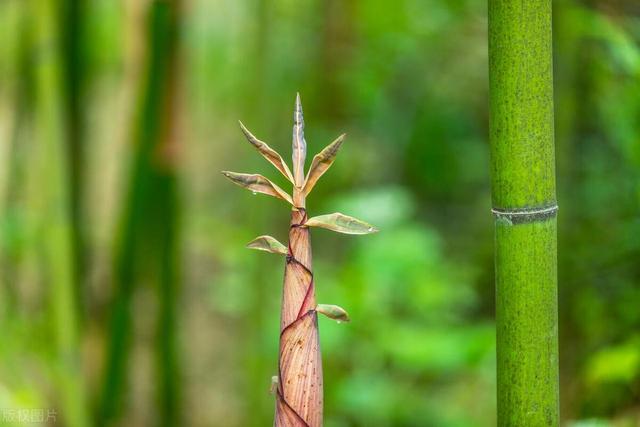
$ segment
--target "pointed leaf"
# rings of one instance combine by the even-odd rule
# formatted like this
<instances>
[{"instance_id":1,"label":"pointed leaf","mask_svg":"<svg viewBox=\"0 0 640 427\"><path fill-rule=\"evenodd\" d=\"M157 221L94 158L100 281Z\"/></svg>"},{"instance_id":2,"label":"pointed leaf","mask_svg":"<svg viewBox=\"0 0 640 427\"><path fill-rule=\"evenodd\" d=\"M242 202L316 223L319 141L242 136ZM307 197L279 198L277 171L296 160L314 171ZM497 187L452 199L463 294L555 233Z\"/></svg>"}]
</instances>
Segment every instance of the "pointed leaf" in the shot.
<instances>
[{"instance_id":1,"label":"pointed leaf","mask_svg":"<svg viewBox=\"0 0 640 427\"><path fill-rule=\"evenodd\" d=\"M331 213L333 214L322 215L310 218L305 223L306 226L319 227L346 234L368 234L377 232L378 229L367 223L358 219L339 213Z\"/></svg>"},{"instance_id":2,"label":"pointed leaf","mask_svg":"<svg viewBox=\"0 0 640 427\"><path fill-rule=\"evenodd\" d=\"M293 204L291 197L282 189L263 176L258 174L247 174L224 171L221 173L235 184L248 189L255 193L261 193L273 196L274 197L279 198Z\"/></svg>"},{"instance_id":3,"label":"pointed leaf","mask_svg":"<svg viewBox=\"0 0 640 427\"><path fill-rule=\"evenodd\" d=\"M294 181L293 177L288 167L282 158L277 152L264 142L258 139L239 121L241 129L248 141L259 151L262 156L279 170L292 184Z\"/></svg>"},{"instance_id":4,"label":"pointed leaf","mask_svg":"<svg viewBox=\"0 0 640 427\"><path fill-rule=\"evenodd\" d=\"M265 236L260 236L255 239L247 244L246 247L252 249L260 250L272 253L278 254L287 255L288 253L287 247L281 243L276 239L267 235L263 235Z\"/></svg>"},{"instance_id":5,"label":"pointed leaf","mask_svg":"<svg viewBox=\"0 0 640 427\"><path fill-rule=\"evenodd\" d=\"M334 161L338 151L342 144L346 135L347 134L342 134L335 140L321 151L321 152L314 156L306 178L303 190L305 196L309 194L320 177L327 171Z\"/></svg>"},{"instance_id":6,"label":"pointed leaf","mask_svg":"<svg viewBox=\"0 0 640 427\"><path fill-rule=\"evenodd\" d=\"M300 97L299 93L297 93L294 115L293 135L292 146L292 159L293 163L294 185L300 188L303 186L304 176L304 168L307 148L305 139L304 138L304 120Z\"/></svg>"},{"instance_id":7,"label":"pointed leaf","mask_svg":"<svg viewBox=\"0 0 640 427\"><path fill-rule=\"evenodd\" d=\"M350 320L348 313L342 308L336 305L318 304L315 310L331 319L335 320L339 322L349 322Z\"/></svg>"}]
</instances>

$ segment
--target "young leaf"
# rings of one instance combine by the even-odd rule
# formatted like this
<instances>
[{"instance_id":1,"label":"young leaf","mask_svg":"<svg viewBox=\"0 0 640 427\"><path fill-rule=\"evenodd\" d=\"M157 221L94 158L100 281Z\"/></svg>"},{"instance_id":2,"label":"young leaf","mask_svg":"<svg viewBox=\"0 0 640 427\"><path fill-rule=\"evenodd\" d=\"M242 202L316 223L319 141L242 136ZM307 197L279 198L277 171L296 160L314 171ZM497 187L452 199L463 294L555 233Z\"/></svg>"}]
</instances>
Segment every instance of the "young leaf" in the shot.
<instances>
[{"instance_id":1,"label":"young leaf","mask_svg":"<svg viewBox=\"0 0 640 427\"><path fill-rule=\"evenodd\" d=\"M368 234L377 232L378 229L367 223L358 219L339 213L330 214L313 217L307 220L304 225L323 228L346 234Z\"/></svg>"},{"instance_id":2,"label":"young leaf","mask_svg":"<svg viewBox=\"0 0 640 427\"><path fill-rule=\"evenodd\" d=\"M226 171L222 171L222 174L236 184L240 186L248 189L255 193L263 193L286 201L293 205L293 201L289 194L272 182L263 176L258 174L245 174Z\"/></svg>"},{"instance_id":3,"label":"young leaf","mask_svg":"<svg viewBox=\"0 0 640 427\"><path fill-rule=\"evenodd\" d=\"M348 313L342 308L336 305L318 304L315 310L331 319L335 320L339 322L349 322L350 320Z\"/></svg>"},{"instance_id":4,"label":"young leaf","mask_svg":"<svg viewBox=\"0 0 640 427\"><path fill-rule=\"evenodd\" d=\"M258 139L245 127L241 121L239 122L241 129L247 139L260 153L263 157L273 165L292 183L294 183L293 177L287 165L279 154L264 142Z\"/></svg>"},{"instance_id":5,"label":"young leaf","mask_svg":"<svg viewBox=\"0 0 640 427\"><path fill-rule=\"evenodd\" d=\"M294 185L298 187L302 187L304 178L304 167L306 156L307 147L304 137L304 120L300 97L299 93L297 93L294 115L293 137L292 144L292 159L293 163Z\"/></svg>"},{"instance_id":6,"label":"young leaf","mask_svg":"<svg viewBox=\"0 0 640 427\"><path fill-rule=\"evenodd\" d=\"M286 247L276 239L267 235L256 237L253 241L252 241L247 244L246 247L252 249L260 250L272 253L286 255L289 253Z\"/></svg>"},{"instance_id":7,"label":"young leaf","mask_svg":"<svg viewBox=\"0 0 640 427\"><path fill-rule=\"evenodd\" d=\"M307 175L303 189L305 196L309 194L320 177L327 171L334 161L338 151L344 140L346 134L342 134L313 158L312 162Z\"/></svg>"}]
</instances>

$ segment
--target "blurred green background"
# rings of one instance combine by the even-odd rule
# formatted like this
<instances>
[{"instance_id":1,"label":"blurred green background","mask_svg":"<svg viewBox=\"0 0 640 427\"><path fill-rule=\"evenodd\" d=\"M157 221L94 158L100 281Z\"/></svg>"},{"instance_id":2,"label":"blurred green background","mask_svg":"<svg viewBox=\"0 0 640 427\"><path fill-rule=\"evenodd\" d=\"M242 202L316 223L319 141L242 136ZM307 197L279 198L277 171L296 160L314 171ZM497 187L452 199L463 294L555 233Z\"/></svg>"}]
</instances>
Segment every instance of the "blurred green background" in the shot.
<instances>
[{"instance_id":1,"label":"blurred green background","mask_svg":"<svg viewBox=\"0 0 640 427\"><path fill-rule=\"evenodd\" d=\"M286 189L283 179L243 139L237 119L289 159L294 95L301 91L310 157L344 131L349 134L337 161L314 191L307 205L311 215L340 211L369 221L382 229L377 235L354 238L319 230L312 232L318 301L345 306L353 320L349 325L319 320L325 369L325 426L495 426L493 236L488 173L488 104L486 3L474 0L310 0L1 0L0 5L0 402L2 425L23 425L14 411L55 410L56 425L266 426L272 423L274 400L268 393L271 375L276 372L282 259L245 250L245 243L263 233L286 241L289 212L284 203L237 189L218 173L222 169L264 174ZM636 0L554 1L556 132L559 215L559 272L562 417L566 426L639 426L640 414L640 8Z\"/></svg>"}]
</instances>

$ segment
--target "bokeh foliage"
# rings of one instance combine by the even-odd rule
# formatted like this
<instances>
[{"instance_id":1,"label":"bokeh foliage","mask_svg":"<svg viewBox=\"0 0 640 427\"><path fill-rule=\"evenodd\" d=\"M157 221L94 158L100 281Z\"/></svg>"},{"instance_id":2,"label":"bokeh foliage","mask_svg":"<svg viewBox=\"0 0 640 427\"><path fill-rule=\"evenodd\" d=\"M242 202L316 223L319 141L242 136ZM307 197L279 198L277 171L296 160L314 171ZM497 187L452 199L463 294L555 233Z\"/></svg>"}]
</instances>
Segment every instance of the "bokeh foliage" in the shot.
<instances>
[{"instance_id":1,"label":"bokeh foliage","mask_svg":"<svg viewBox=\"0 0 640 427\"><path fill-rule=\"evenodd\" d=\"M295 91L302 93L310 155L318 151L344 131L349 134L330 173L316 187L307 209L313 215L342 210L377 225L382 232L364 239L352 239L319 230L312 231L318 302L341 304L353 317L350 324L319 321L325 369L326 426L490 426L495 424L495 370L493 264L493 222L489 211L486 4L477 1L287 0L181 0L177 35L177 92L170 115L155 114L141 119L141 91L160 75L147 71L151 16L162 0L48 0L56 23L46 36L37 21L47 0L3 0L0 9L0 281L0 408L56 408L60 423L71 425L62 393L56 337L67 326L55 321L52 303L58 279L47 270L47 241L53 221L43 208L56 168L41 168L43 147L52 136L45 129L59 127L63 139L66 158L72 246L67 250L74 261L75 303L85 401L95 423L99 422L114 296L118 288L118 246L125 238L138 245L130 305L132 315L126 356L121 425L155 425L166 415L158 409L161 378L174 378L180 393L171 393L182 426L269 426L274 404L267 388L277 365L278 317L283 266L281 258L248 252L243 245L261 233L286 241L288 209L276 200L237 191L217 171L225 169L263 173L283 187L285 182L242 138L237 118L280 153L289 153ZM639 423L640 393L640 11L634 1L559 0L554 3L556 125L562 418L568 426L631 426ZM123 216L137 207L127 198L137 148L136 131L153 124L176 127L172 142L146 160L153 166L158 156L176 166L171 196L145 206L132 230L123 230ZM154 266L166 251L176 255L175 316L162 317L165 301ZM176 333L177 366L162 366L163 323L169 320ZM50 60L59 63L59 73L45 90L48 108L58 109L42 118L43 88L35 83ZM168 214L177 234L166 240L160 231Z\"/></svg>"}]
</instances>

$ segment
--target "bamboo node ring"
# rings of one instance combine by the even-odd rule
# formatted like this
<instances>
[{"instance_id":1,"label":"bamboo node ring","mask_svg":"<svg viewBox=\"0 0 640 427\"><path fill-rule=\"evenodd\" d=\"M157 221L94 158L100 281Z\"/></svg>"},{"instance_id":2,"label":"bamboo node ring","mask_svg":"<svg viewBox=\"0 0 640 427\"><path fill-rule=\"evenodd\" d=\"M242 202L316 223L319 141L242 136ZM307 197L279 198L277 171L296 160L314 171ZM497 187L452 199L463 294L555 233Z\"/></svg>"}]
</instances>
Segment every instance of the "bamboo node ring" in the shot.
<instances>
[{"instance_id":1,"label":"bamboo node ring","mask_svg":"<svg viewBox=\"0 0 640 427\"><path fill-rule=\"evenodd\" d=\"M496 219L504 219L516 224L532 222L544 220L555 217L558 210L558 204L535 208L514 208L510 209L492 208L491 211Z\"/></svg>"}]
</instances>

